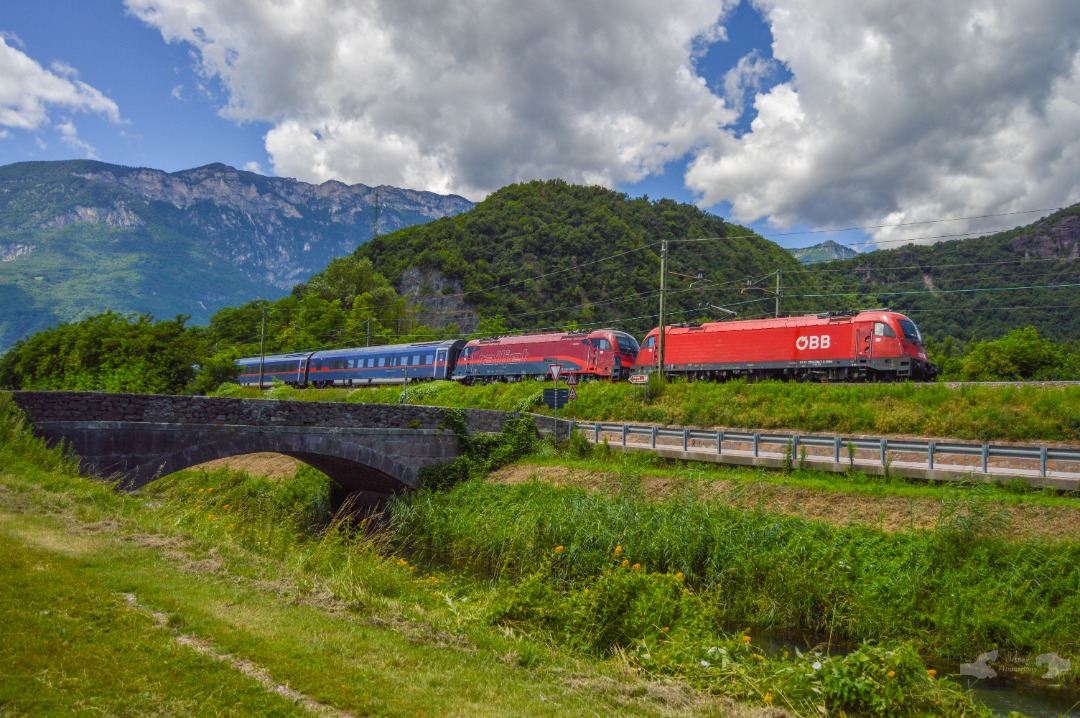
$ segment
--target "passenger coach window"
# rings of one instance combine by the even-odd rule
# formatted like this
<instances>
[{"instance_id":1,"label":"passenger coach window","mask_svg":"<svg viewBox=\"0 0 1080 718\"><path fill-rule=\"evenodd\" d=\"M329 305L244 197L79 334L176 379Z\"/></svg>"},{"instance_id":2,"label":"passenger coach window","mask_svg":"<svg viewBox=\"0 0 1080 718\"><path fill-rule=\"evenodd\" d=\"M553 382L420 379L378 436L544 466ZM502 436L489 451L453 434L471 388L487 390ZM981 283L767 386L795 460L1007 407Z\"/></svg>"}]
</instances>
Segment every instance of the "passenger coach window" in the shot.
<instances>
[{"instance_id":1,"label":"passenger coach window","mask_svg":"<svg viewBox=\"0 0 1080 718\"><path fill-rule=\"evenodd\" d=\"M381 356L378 360L378 366L380 367L384 367L386 362L386 358Z\"/></svg>"},{"instance_id":2,"label":"passenger coach window","mask_svg":"<svg viewBox=\"0 0 1080 718\"><path fill-rule=\"evenodd\" d=\"M881 322L876 322L874 325L874 335L884 337L896 337L895 331L888 325Z\"/></svg>"}]
</instances>

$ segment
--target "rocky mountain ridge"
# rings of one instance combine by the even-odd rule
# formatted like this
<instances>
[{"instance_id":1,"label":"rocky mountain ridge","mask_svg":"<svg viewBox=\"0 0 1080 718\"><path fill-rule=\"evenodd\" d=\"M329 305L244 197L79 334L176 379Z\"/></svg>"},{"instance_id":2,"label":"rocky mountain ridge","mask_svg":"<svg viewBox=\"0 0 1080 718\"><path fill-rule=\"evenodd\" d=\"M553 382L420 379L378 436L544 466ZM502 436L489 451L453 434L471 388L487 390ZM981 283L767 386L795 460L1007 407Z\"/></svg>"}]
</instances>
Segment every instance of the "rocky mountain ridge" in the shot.
<instances>
[{"instance_id":1,"label":"rocky mountain ridge","mask_svg":"<svg viewBox=\"0 0 1080 718\"><path fill-rule=\"evenodd\" d=\"M0 352L20 336L60 321L72 321L104 310L151 312L164 317L184 312L200 323L219 307L252 299L278 297L340 256L345 256L376 235L466 211L474 204L462 197L384 186L348 185L333 180L316 185L287 178L268 177L218 164L171 173L149 168L129 168L95 161L23 162L0 168L0 298L22 303L25 316L11 316L10 302L0 303Z\"/></svg>"}]
</instances>

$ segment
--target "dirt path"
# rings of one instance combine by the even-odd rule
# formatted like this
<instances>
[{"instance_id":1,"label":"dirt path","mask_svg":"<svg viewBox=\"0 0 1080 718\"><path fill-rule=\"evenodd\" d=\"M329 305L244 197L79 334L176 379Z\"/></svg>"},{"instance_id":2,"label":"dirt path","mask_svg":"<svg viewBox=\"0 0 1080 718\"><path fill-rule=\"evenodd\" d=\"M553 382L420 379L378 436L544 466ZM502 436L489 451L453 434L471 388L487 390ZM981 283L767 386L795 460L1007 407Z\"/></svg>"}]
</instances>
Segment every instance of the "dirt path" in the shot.
<instances>
[{"instance_id":1,"label":"dirt path","mask_svg":"<svg viewBox=\"0 0 1080 718\"><path fill-rule=\"evenodd\" d=\"M685 480L645 475L640 481L640 491L649 498L658 499L687 491L702 499L716 500L741 509L752 509L822 521L841 526L858 524L876 527L888 532L935 528L968 521L978 521L988 530L1010 539L1023 540L1038 538L1050 541L1080 540L1080 508L1005 503L964 498L943 500L928 498L827 491L759 482L728 480ZM620 490L618 477L614 474L554 466L519 465L500 469L487 479L495 483L512 484L541 479L558 486L573 486L596 492L614 493Z\"/></svg>"}]
</instances>

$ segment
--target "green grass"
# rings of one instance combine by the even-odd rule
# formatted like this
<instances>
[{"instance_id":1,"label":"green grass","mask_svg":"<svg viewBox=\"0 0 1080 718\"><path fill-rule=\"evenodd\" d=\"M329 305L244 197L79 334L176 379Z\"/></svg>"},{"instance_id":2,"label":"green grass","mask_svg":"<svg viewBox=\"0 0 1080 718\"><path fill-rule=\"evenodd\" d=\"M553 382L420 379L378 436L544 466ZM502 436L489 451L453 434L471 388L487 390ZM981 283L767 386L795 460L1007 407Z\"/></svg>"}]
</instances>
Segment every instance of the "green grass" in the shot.
<instances>
[{"instance_id":1,"label":"green grass","mask_svg":"<svg viewBox=\"0 0 1080 718\"><path fill-rule=\"evenodd\" d=\"M227 472L173 475L139 496L115 493L107 484L77 477L74 463L30 436L6 399L0 398L0 560L5 579L0 587L0 712L46 714L285 715L297 712L292 702L278 697L233 667L178 644L178 637L198 638L215 652L246 661L313 700L358 715L562 716L590 713L640 715L718 715L719 701L685 687L675 691L629 672L624 661L603 661L561 653L545 643L494 628L480 619L491 592L484 585L426 570L393 555L385 535L325 523L326 478L309 471L298 483L273 483ZM164 614L166 626L156 625L149 612ZM135 595L139 609L128 605L123 594Z\"/></svg>"},{"instance_id":2,"label":"green grass","mask_svg":"<svg viewBox=\"0 0 1080 718\"><path fill-rule=\"evenodd\" d=\"M166 713L187 714L193 702L213 693L203 712L275 713L275 704L257 707L260 687L234 667L175 645L179 637L197 638L208 650L257 665L276 684L287 684L312 700L360 715L739 714L716 694L759 705L783 705L796 715L819 715L822 709L854 715L986 715L953 685L930 676L910 645L864 645L845 656L769 656L743 634L721 632L720 600L732 589L698 588L697 579L602 557L588 568L580 543L556 552L548 541L578 521L573 515L551 516L561 528L528 538L542 523L527 523L503 555L505 580L494 581L441 566L437 558L403 553L405 535L367 524L326 523L326 479L309 471L294 482L273 482L229 472L189 472L164 478L135 495L116 494L105 485L75 476L73 463L29 436L4 399L0 403L0 531L15 589L30 596L22 605L1 604L6 650L0 656L7 701L47 700L56 714L85 710L120 714L141 712L141 695L159 690ZM44 611L66 611L83 646L72 657L71 672L98 653L139 655L141 663L106 662L107 679L88 672L64 690L41 690L29 665L61 650L35 634ZM418 494L412 508L426 500L447 507L482 484L467 481L451 492ZM491 494L488 509L496 516L514 493ZM58 568L55 582L33 575L42 561ZM124 631L143 653L113 640L111 624ZM64 598L86 594L85 613L72 611ZM153 682L158 675L169 676L171 694ZM135 595L139 610L125 604L123 594ZM160 614L163 627L150 620L147 611ZM144 687L137 697L127 687Z\"/></svg>"},{"instance_id":3,"label":"green grass","mask_svg":"<svg viewBox=\"0 0 1080 718\"><path fill-rule=\"evenodd\" d=\"M1075 655L1080 651L1080 544L1010 543L985 534L985 516L976 512L942 530L887 534L869 527L840 527L697 500L690 481L666 501L647 501L635 492L632 472L622 496L609 497L537 482L506 486L470 481L443 493L419 493L393 506L396 531L416 548L471 570L496 573L504 581L522 581L555 546L565 546L558 572L560 580L583 586L606 568L616 554L650 572L683 574L688 587L696 591L719 590L719 609L724 621L768 630L828 636L854 643L865 639L911 641L928 655L960 659L996 648L1009 655L1026 656L1053 651Z\"/></svg>"},{"instance_id":4,"label":"green grass","mask_svg":"<svg viewBox=\"0 0 1080 718\"><path fill-rule=\"evenodd\" d=\"M581 453L542 451L527 458L530 465L550 467L569 467L582 472L614 477L646 476L697 482L715 481L807 489L827 493L873 496L894 496L912 499L929 499L943 504L992 502L1003 505L1025 505L1079 509L1078 494L1032 487L1022 480L993 484L977 480L926 482L899 477L855 472L844 474L797 468L799 459L794 460L793 470L789 472L750 467L672 460L644 452L622 453L617 451L605 452L602 444L595 448L585 443Z\"/></svg>"},{"instance_id":5,"label":"green grass","mask_svg":"<svg viewBox=\"0 0 1080 718\"><path fill-rule=\"evenodd\" d=\"M832 385L771 382L749 384L744 381L721 383L675 381L665 386L659 396L644 399L644 391L625 383L590 382L578 386L578 398L560 416L595 421L653 422L663 424L849 434L905 434L973 440L1080 441L1080 386L962 386L900 384ZM435 382L409 388L409 403L514 411L527 410L551 414L539 404L542 389L551 383L528 381L519 383L467 387L451 382ZM401 388L302 390L278 387L265 394L271 398L322 401L350 401L395 404L401 400ZM226 384L221 395L257 397L260 393Z\"/></svg>"}]
</instances>

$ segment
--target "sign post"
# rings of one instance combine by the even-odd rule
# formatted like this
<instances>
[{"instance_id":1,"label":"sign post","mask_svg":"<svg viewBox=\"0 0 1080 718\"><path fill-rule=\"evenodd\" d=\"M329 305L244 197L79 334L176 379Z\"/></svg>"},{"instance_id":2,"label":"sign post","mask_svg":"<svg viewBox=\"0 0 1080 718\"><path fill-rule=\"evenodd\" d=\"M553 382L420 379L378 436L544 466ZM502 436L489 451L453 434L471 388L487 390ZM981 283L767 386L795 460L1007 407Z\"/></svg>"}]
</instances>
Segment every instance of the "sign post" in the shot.
<instances>
[{"instance_id":1,"label":"sign post","mask_svg":"<svg viewBox=\"0 0 1080 718\"><path fill-rule=\"evenodd\" d=\"M555 444L557 447L558 441L558 410L559 406L558 397L558 379L562 369L562 364L558 363L553 363L549 365L550 374L552 373L555 398L553 402L554 416L554 434Z\"/></svg>"}]
</instances>

